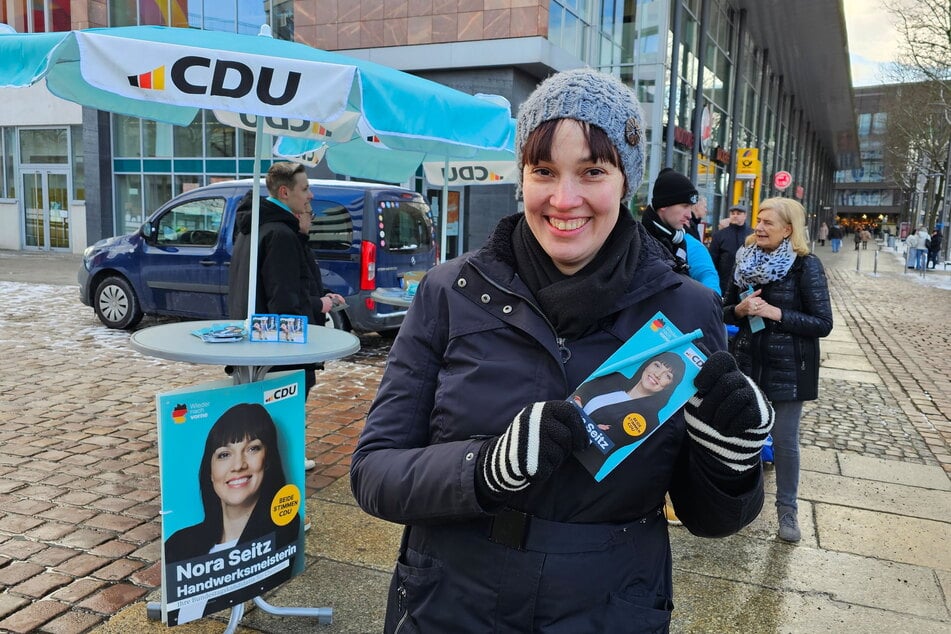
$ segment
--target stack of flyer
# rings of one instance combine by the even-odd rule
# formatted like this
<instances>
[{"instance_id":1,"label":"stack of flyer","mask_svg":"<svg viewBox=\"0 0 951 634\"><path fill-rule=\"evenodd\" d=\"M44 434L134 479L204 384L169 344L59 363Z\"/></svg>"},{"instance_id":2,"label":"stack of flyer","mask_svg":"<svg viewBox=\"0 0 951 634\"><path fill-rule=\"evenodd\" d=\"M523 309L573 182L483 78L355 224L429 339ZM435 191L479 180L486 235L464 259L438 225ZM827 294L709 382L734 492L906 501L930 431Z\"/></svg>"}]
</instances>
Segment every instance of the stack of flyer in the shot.
<instances>
[{"instance_id":1,"label":"stack of flyer","mask_svg":"<svg viewBox=\"0 0 951 634\"><path fill-rule=\"evenodd\" d=\"M222 323L192 331L192 334L200 338L203 342L221 343L241 341L246 338L247 333L243 325L231 323Z\"/></svg>"}]
</instances>

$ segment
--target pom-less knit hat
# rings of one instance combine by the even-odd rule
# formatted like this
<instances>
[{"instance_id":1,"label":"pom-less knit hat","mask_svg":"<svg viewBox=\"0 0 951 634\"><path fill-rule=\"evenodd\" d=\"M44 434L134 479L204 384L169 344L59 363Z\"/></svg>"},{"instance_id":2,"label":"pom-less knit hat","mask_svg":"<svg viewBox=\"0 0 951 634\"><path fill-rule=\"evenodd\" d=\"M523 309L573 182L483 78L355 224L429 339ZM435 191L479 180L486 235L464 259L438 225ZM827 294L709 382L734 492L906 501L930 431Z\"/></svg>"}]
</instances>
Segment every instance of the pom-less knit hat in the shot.
<instances>
[{"instance_id":1,"label":"pom-less knit hat","mask_svg":"<svg viewBox=\"0 0 951 634\"><path fill-rule=\"evenodd\" d=\"M651 202L651 206L656 210L674 205L683 203L690 204L696 204L699 199L698 191L690 179L671 168L664 168L658 175L654 182Z\"/></svg>"},{"instance_id":2,"label":"pom-less knit hat","mask_svg":"<svg viewBox=\"0 0 951 634\"><path fill-rule=\"evenodd\" d=\"M622 202L630 200L640 185L643 177L644 146L643 117L640 105L633 91L618 79L590 68L582 68L559 73L550 77L540 84L519 108L516 129L516 163L518 170L517 196L521 196L523 159L522 151L526 141L535 128L546 121L564 118L578 120L598 127L604 131L617 150L626 179L626 189Z\"/></svg>"}]
</instances>

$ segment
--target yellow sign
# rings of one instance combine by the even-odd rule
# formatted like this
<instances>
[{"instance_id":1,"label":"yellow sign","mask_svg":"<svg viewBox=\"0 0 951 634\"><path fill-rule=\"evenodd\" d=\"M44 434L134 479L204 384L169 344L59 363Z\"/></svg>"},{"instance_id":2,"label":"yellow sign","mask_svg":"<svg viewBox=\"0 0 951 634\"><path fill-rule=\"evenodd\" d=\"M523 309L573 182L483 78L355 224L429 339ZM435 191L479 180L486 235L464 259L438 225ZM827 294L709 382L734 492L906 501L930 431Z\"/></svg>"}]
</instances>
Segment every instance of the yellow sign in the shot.
<instances>
[{"instance_id":1,"label":"yellow sign","mask_svg":"<svg viewBox=\"0 0 951 634\"><path fill-rule=\"evenodd\" d=\"M754 180L760 177L761 171L761 164L758 158L759 153L757 148L740 148L738 151L735 179L739 180Z\"/></svg>"}]
</instances>

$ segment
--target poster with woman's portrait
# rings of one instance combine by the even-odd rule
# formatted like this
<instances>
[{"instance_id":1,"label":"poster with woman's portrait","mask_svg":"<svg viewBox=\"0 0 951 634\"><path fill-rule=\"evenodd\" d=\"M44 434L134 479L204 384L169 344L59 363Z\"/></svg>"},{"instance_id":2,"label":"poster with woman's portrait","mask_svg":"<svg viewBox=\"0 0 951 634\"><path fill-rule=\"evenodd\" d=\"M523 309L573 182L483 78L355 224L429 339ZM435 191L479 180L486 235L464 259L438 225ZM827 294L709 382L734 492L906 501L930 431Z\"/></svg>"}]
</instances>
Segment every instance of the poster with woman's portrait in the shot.
<instances>
[{"instance_id":1,"label":"poster with woman's portrait","mask_svg":"<svg viewBox=\"0 0 951 634\"><path fill-rule=\"evenodd\" d=\"M699 329L685 335L659 311L581 384L569 398L580 410L591 442L585 449L574 453L578 459L599 482L623 460L632 454L695 393L694 379L706 358L691 342L702 335Z\"/></svg>"},{"instance_id":2,"label":"poster with woman's portrait","mask_svg":"<svg viewBox=\"0 0 951 634\"><path fill-rule=\"evenodd\" d=\"M185 623L254 598L301 572L304 564L304 380L302 371L271 373L265 380L241 385L221 381L156 395L162 508L162 615L168 626Z\"/></svg>"}]
</instances>

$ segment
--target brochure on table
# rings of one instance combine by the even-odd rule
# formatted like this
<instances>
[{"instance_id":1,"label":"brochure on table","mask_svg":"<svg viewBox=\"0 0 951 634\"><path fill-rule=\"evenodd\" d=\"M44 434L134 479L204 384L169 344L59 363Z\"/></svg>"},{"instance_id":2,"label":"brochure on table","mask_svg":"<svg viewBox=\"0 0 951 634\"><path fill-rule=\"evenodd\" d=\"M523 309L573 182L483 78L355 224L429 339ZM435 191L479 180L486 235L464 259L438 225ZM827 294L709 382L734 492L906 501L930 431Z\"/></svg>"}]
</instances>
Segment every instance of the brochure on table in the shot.
<instances>
[{"instance_id":1,"label":"brochure on table","mask_svg":"<svg viewBox=\"0 0 951 634\"><path fill-rule=\"evenodd\" d=\"M684 335L662 312L658 312L581 384L568 399L580 408L591 442L586 449L576 452L576 456L600 483L621 461L629 457L695 393L694 379L706 358L692 342L703 335L699 329Z\"/></svg>"},{"instance_id":2,"label":"brochure on table","mask_svg":"<svg viewBox=\"0 0 951 634\"><path fill-rule=\"evenodd\" d=\"M169 625L185 623L251 599L299 574L304 568L305 481L304 474L304 380L302 371L271 373L262 381L236 385L229 380L194 386L156 395L162 508L162 618ZM234 516L253 506L249 519L231 525L233 540L222 544L222 515ZM208 437L228 430L242 438L211 442ZM258 439L248 438L248 428Z\"/></svg>"}]
</instances>

